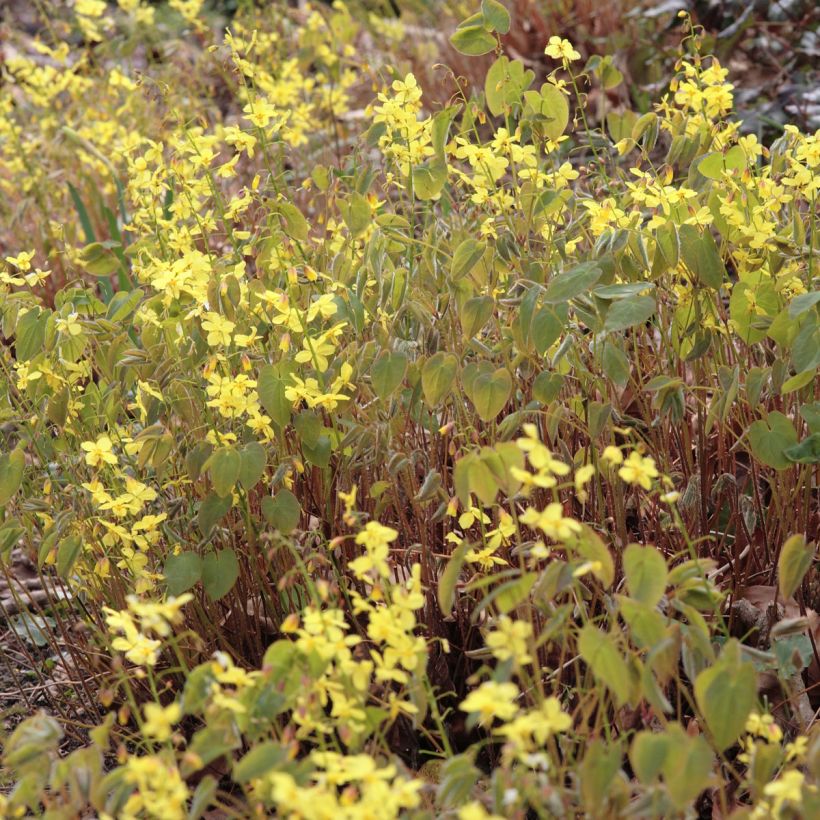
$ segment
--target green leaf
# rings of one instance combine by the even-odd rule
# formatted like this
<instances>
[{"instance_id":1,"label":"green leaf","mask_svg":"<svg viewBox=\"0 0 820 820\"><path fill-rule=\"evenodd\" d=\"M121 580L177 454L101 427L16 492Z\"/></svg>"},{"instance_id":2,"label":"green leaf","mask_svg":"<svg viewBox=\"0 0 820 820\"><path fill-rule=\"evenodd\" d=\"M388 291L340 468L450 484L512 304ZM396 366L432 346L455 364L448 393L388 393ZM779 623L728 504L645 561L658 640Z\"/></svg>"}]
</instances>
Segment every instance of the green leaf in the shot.
<instances>
[{"instance_id":1,"label":"green leaf","mask_svg":"<svg viewBox=\"0 0 820 820\"><path fill-rule=\"evenodd\" d=\"M259 442L251 441L240 452L240 464L239 481L243 488L247 491L253 488L261 479L265 471L267 460L266 452L263 446Z\"/></svg>"},{"instance_id":2,"label":"green leaf","mask_svg":"<svg viewBox=\"0 0 820 820\"><path fill-rule=\"evenodd\" d=\"M242 460L240 454L235 448L227 446L214 451L208 461L209 471L215 492L221 497L229 496L239 478L242 466Z\"/></svg>"},{"instance_id":3,"label":"green leaf","mask_svg":"<svg viewBox=\"0 0 820 820\"><path fill-rule=\"evenodd\" d=\"M483 421L488 422L496 418L509 400L513 387L512 377L506 368L500 368L491 373L482 373L477 376L472 385L472 400L479 416Z\"/></svg>"},{"instance_id":4,"label":"green leaf","mask_svg":"<svg viewBox=\"0 0 820 820\"><path fill-rule=\"evenodd\" d=\"M447 165L437 159L420 165L413 166L412 175L413 193L416 198L426 201L438 197L447 181Z\"/></svg>"},{"instance_id":5,"label":"green leaf","mask_svg":"<svg viewBox=\"0 0 820 820\"><path fill-rule=\"evenodd\" d=\"M484 326L492 316L495 304L493 299L487 295L480 295L467 300L462 308L460 317L463 332L466 339L472 339Z\"/></svg>"},{"instance_id":6,"label":"green leaf","mask_svg":"<svg viewBox=\"0 0 820 820\"><path fill-rule=\"evenodd\" d=\"M797 534L787 539L781 549L778 561L778 583L781 596L785 599L790 598L800 585L806 573L811 566L815 555L815 544L807 544L804 536Z\"/></svg>"},{"instance_id":7,"label":"green leaf","mask_svg":"<svg viewBox=\"0 0 820 820\"><path fill-rule=\"evenodd\" d=\"M190 551L185 551L168 557L163 570L168 593L173 596L177 596L192 588L201 578L203 566L201 557L197 553Z\"/></svg>"},{"instance_id":8,"label":"green leaf","mask_svg":"<svg viewBox=\"0 0 820 820\"><path fill-rule=\"evenodd\" d=\"M623 559L623 567L630 596L636 600L650 607L655 607L661 599L666 588L668 575L667 563L659 551L653 546L641 546L637 544L629 544L624 552Z\"/></svg>"},{"instance_id":9,"label":"green leaf","mask_svg":"<svg viewBox=\"0 0 820 820\"><path fill-rule=\"evenodd\" d=\"M68 579L69 575L74 564L82 552L82 539L77 535L70 535L61 541L57 548L56 567L58 575L65 580Z\"/></svg>"},{"instance_id":10,"label":"green leaf","mask_svg":"<svg viewBox=\"0 0 820 820\"><path fill-rule=\"evenodd\" d=\"M46 326L50 313L35 307L30 309L20 317L17 323L15 338L15 357L18 362L26 362L41 352L45 341Z\"/></svg>"},{"instance_id":11,"label":"green leaf","mask_svg":"<svg viewBox=\"0 0 820 820\"><path fill-rule=\"evenodd\" d=\"M17 543L19 538L25 531L22 527L18 526L16 519L8 519L0 528L0 559L5 559ZM50 549L48 537L43 539L43 543L41 546L41 552L46 546L50 552Z\"/></svg>"},{"instance_id":12,"label":"green leaf","mask_svg":"<svg viewBox=\"0 0 820 820\"><path fill-rule=\"evenodd\" d=\"M579 637L578 648L581 656L589 666L597 680L607 686L612 692L619 707L631 699L633 686L628 666L621 654L614 638L591 624L582 627Z\"/></svg>"},{"instance_id":13,"label":"green leaf","mask_svg":"<svg viewBox=\"0 0 820 820\"><path fill-rule=\"evenodd\" d=\"M549 306L544 306L534 315L530 327L530 337L538 354L543 356L560 336L565 327L565 319L561 317L555 309Z\"/></svg>"},{"instance_id":14,"label":"green leaf","mask_svg":"<svg viewBox=\"0 0 820 820\"><path fill-rule=\"evenodd\" d=\"M793 464L786 456L785 451L797 443L798 437L791 420L779 411L774 411L768 414L767 420L759 420L750 425L747 434L749 445L754 456L765 465L780 470L788 469Z\"/></svg>"},{"instance_id":15,"label":"green leaf","mask_svg":"<svg viewBox=\"0 0 820 820\"><path fill-rule=\"evenodd\" d=\"M484 20L487 27L503 35L508 33L510 29L510 16L505 6L496 0L482 0L481 8Z\"/></svg>"},{"instance_id":16,"label":"green leaf","mask_svg":"<svg viewBox=\"0 0 820 820\"><path fill-rule=\"evenodd\" d=\"M798 444L787 448L783 451L786 458L791 462L805 464L815 464L820 463L820 433L813 433Z\"/></svg>"},{"instance_id":17,"label":"green leaf","mask_svg":"<svg viewBox=\"0 0 820 820\"><path fill-rule=\"evenodd\" d=\"M665 760L671 746L670 739L666 734L644 730L637 733L633 739L629 754L629 759L636 776L643 785L650 785L660 774Z\"/></svg>"},{"instance_id":18,"label":"green leaf","mask_svg":"<svg viewBox=\"0 0 820 820\"><path fill-rule=\"evenodd\" d=\"M497 40L483 25L474 25L457 29L450 37L450 42L457 51L468 56L479 56L491 52L496 48Z\"/></svg>"},{"instance_id":19,"label":"green leaf","mask_svg":"<svg viewBox=\"0 0 820 820\"><path fill-rule=\"evenodd\" d=\"M11 453L0 455L0 507L4 507L15 494L21 485L25 466L25 457L22 449L16 448Z\"/></svg>"},{"instance_id":20,"label":"green leaf","mask_svg":"<svg viewBox=\"0 0 820 820\"><path fill-rule=\"evenodd\" d=\"M208 536L215 525L230 509L232 505L232 499L231 495L220 497L216 492L212 492L201 502L198 512L198 526L203 536Z\"/></svg>"},{"instance_id":21,"label":"green leaf","mask_svg":"<svg viewBox=\"0 0 820 820\"><path fill-rule=\"evenodd\" d=\"M269 524L285 535L289 534L298 526L301 515L301 507L297 497L288 488L282 488L272 497L264 497L261 506L262 512Z\"/></svg>"},{"instance_id":22,"label":"green leaf","mask_svg":"<svg viewBox=\"0 0 820 820\"><path fill-rule=\"evenodd\" d=\"M498 483L488 465L475 454L468 454L457 461L454 470L454 485L459 499L464 506L468 506L470 502L470 494L475 494L486 507L494 503L499 489Z\"/></svg>"},{"instance_id":23,"label":"green leaf","mask_svg":"<svg viewBox=\"0 0 820 820\"><path fill-rule=\"evenodd\" d=\"M266 365L261 368L257 382L257 388L260 400L265 410L276 424L283 428L291 421L291 404L285 396L286 385L273 365Z\"/></svg>"},{"instance_id":24,"label":"green leaf","mask_svg":"<svg viewBox=\"0 0 820 820\"><path fill-rule=\"evenodd\" d=\"M715 289L720 289L727 277L726 270L714 240L710 233L704 232L694 225L681 225L679 231L681 254L684 262L691 272L704 284Z\"/></svg>"},{"instance_id":25,"label":"green leaf","mask_svg":"<svg viewBox=\"0 0 820 820\"><path fill-rule=\"evenodd\" d=\"M453 809L460 807L469 801L473 791L482 773L474 764L474 751L470 751L447 758L441 766L436 793L436 801L439 805Z\"/></svg>"},{"instance_id":26,"label":"green leaf","mask_svg":"<svg viewBox=\"0 0 820 820\"><path fill-rule=\"evenodd\" d=\"M371 373L371 382L376 395L383 399L388 397L397 389L404 379L408 363L407 356L400 352L391 352L384 350L373 365Z\"/></svg>"},{"instance_id":27,"label":"green leaf","mask_svg":"<svg viewBox=\"0 0 820 820\"><path fill-rule=\"evenodd\" d=\"M732 745L743 731L748 717L757 702L757 675L753 664L741 660L740 643L733 639L727 642L717 662L696 677L694 689L697 704L713 737L718 750L722 751Z\"/></svg>"},{"instance_id":28,"label":"green leaf","mask_svg":"<svg viewBox=\"0 0 820 820\"><path fill-rule=\"evenodd\" d=\"M667 731L670 741L663 764L662 771L668 792L674 804L681 810L688 806L709 784L713 763L713 755L703 736L690 737L679 724L671 724Z\"/></svg>"},{"instance_id":29,"label":"green leaf","mask_svg":"<svg viewBox=\"0 0 820 820\"><path fill-rule=\"evenodd\" d=\"M806 293L800 294L794 297L791 301L788 308L788 315L790 319L795 319L805 313L820 301L820 291L812 291Z\"/></svg>"},{"instance_id":30,"label":"green leaf","mask_svg":"<svg viewBox=\"0 0 820 820\"><path fill-rule=\"evenodd\" d=\"M86 271L96 276L108 276L120 267L120 261L112 248L105 243L93 242L81 249L78 256L80 262Z\"/></svg>"},{"instance_id":31,"label":"green leaf","mask_svg":"<svg viewBox=\"0 0 820 820\"><path fill-rule=\"evenodd\" d=\"M454 354L439 351L427 360L422 368L421 381L423 393L427 402L430 407L435 407L441 402L443 398L451 392L458 368L458 361Z\"/></svg>"},{"instance_id":32,"label":"green leaf","mask_svg":"<svg viewBox=\"0 0 820 820\"><path fill-rule=\"evenodd\" d=\"M615 573L615 568L611 553L604 542L592 528L585 524L581 524L582 529L575 542L575 549L583 558L598 565L591 573L599 579L605 588L609 588L614 581Z\"/></svg>"},{"instance_id":33,"label":"green leaf","mask_svg":"<svg viewBox=\"0 0 820 820\"><path fill-rule=\"evenodd\" d=\"M144 291L140 289L129 291L119 291L114 294L107 307L106 318L110 321L116 323L124 322L135 310L144 295Z\"/></svg>"},{"instance_id":34,"label":"green leaf","mask_svg":"<svg viewBox=\"0 0 820 820\"><path fill-rule=\"evenodd\" d=\"M271 741L266 741L255 746L239 761L234 764L233 771L233 779L238 783L243 784L262 777L272 770L280 768L283 764L289 761L289 755L287 749L277 742Z\"/></svg>"},{"instance_id":35,"label":"green leaf","mask_svg":"<svg viewBox=\"0 0 820 820\"><path fill-rule=\"evenodd\" d=\"M68 406L70 391L66 384L60 388L49 398L46 410L47 419L59 427L64 426L67 418Z\"/></svg>"},{"instance_id":36,"label":"green leaf","mask_svg":"<svg viewBox=\"0 0 820 820\"><path fill-rule=\"evenodd\" d=\"M304 216L297 206L291 203L285 202L277 204L275 209L283 220L285 232L288 236L298 241L303 242L307 240L309 236L309 226Z\"/></svg>"},{"instance_id":37,"label":"green leaf","mask_svg":"<svg viewBox=\"0 0 820 820\"><path fill-rule=\"evenodd\" d=\"M556 399L564 383L564 377L560 374L547 371L542 371L535 379L532 386L532 392L533 398L547 405Z\"/></svg>"},{"instance_id":38,"label":"green leaf","mask_svg":"<svg viewBox=\"0 0 820 820\"><path fill-rule=\"evenodd\" d=\"M607 309L604 325L604 330L610 332L624 330L632 326L646 322L657 311L657 304L652 296L645 295L631 298L622 299L615 302Z\"/></svg>"},{"instance_id":39,"label":"green leaf","mask_svg":"<svg viewBox=\"0 0 820 820\"><path fill-rule=\"evenodd\" d=\"M525 71L523 64L516 60L511 61L505 55L501 55L493 63L486 74L484 88L487 106L492 116L499 116L507 109L520 102L524 91L532 83L534 76L533 71Z\"/></svg>"},{"instance_id":40,"label":"green leaf","mask_svg":"<svg viewBox=\"0 0 820 820\"><path fill-rule=\"evenodd\" d=\"M608 743L600 739L595 739L586 747L583 759L578 767L582 803L585 813L581 816L601 817L607 814L603 809L608 797L613 782L621 767L623 756L619 741Z\"/></svg>"},{"instance_id":41,"label":"green leaf","mask_svg":"<svg viewBox=\"0 0 820 820\"><path fill-rule=\"evenodd\" d=\"M463 542L454 551L446 567L439 580L437 595L438 602L442 613L445 617L450 615L455 601L455 591L457 582L464 564L469 545Z\"/></svg>"},{"instance_id":42,"label":"green leaf","mask_svg":"<svg viewBox=\"0 0 820 820\"><path fill-rule=\"evenodd\" d=\"M602 353L602 368L605 375L620 387L624 387L628 384L631 373L631 362L618 344L612 339L607 339L604 345Z\"/></svg>"},{"instance_id":43,"label":"green leaf","mask_svg":"<svg viewBox=\"0 0 820 820\"><path fill-rule=\"evenodd\" d=\"M235 551L231 549L223 549L206 555L202 563L202 582L206 593L212 601L218 600L226 595L233 587L239 575L239 563Z\"/></svg>"},{"instance_id":44,"label":"green leaf","mask_svg":"<svg viewBox=\"0 0 820 820\"><path fill-rule=\"evenodd\" d=\"M551 83L546 83L541 86L540 92L528 91L524 92L525 108L525 114L536 122L545 136L555 141L564 133L569 121L569 107L566 95Z\"/></svg>"},{"instance_id":45,"label":"green leaf","mask_svg":"<svg viewBox=\"0 0 820 820\"><path fill-rule=\"evenodd\" d=\"M603 271L595 262L585 262L567 271L560 273L551 280L542 299L549 304L557 304L566 302L589 290L602 276Z\"/></svg>"},{"instance_id":46,"label":"green leaf","mask_svg":"<svg viewBox=\"0 0 820 820\"><path fill-rule=\"evenodd\" d=\"M372 214L369 202L361 193L353 191L347 203L340 203L340 208L343 218L351 233L355 237L364 232L371 223Z\"/></svg>"},{"instance_id":47,"label":"green leaf","mask_svg":"<svg viewBox=\"0 0 820 820\"><path fill-rule=\"evenodd\" d=\"M471 271L480 260L488 248L485 242L472 239L466 239L459 244L454 253L451 268L451 278L456 281Z\"/></svg>"},{"instance_id":48,"label":"green leaf","mask_svg":"<svg viewBox=\"0 0 820 820\"><path fill-rule=\"evenodd\" d=\"M708 179L721 180L724 171L740 170L745 169L746 165L745 153L741 146L735 145L726 152L716 152L705 155L698 163L698 171Z\"/></svg>"}]
</instances>

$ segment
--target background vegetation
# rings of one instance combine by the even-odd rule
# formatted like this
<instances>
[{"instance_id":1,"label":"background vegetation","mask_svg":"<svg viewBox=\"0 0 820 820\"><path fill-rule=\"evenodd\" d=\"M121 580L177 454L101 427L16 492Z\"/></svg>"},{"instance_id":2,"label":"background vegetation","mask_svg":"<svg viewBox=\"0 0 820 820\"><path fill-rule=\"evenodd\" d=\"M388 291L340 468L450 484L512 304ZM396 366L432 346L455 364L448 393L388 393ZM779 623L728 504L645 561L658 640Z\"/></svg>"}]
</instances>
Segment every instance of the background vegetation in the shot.
<instances>
[{"instance_id":1,"label":"background vegetation","mask_svg":"<svg viewBox=\"0 0 820 820\"><path fill-rule=\"evenodd\" d=\"M2 811L11 816L198 817L211 810L235 817L554 816L811 816L819 812L817 529L820 446L817 203L820 138L812 81L817 32L811 4L731 5L537 3L225 3L79 0L7 7L0 106L0 256L0 531L4 734Z\"/></svg>"}]
</instances>

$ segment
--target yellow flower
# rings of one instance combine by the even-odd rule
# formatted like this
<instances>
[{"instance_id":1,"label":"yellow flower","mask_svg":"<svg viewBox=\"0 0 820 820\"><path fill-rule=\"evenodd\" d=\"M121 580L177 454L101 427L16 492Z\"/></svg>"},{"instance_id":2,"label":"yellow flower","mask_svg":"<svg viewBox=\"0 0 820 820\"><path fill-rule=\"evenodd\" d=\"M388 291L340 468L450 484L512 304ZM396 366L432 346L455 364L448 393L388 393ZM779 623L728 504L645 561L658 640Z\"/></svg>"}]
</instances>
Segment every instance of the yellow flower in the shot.
<instances>
[{"instance_id":1,"label":"yellow flower","mask_svg":"<svg viewBox=\"0 0 820 820\"><path fill-rule=\"evenodd\" d=\"M652 479L657 478L659 474L655 464L654 459L648 456L642 456L637 451L633 451L626 460L618 473L622 480L630 484L636 484L647 490L651 489Z\"/></svg>"},{"instance_id":2,"label":"yellow flower","mask_svg":"<svg viewBox=\"0 0 820 820\"><path fill-rule=\"evenodd\" d=\"M601 455L602 460L614 466L619 465L623 463L623 456L620 448L613 445L609 445L604 450Z\"/></svg>"},{"instance_id":3,"label":"yellow flower","mask_svg":"<svg viewBox=\"0 0 820 820\"><path fill-rule=\"evenodd\" d=\"M513 658L517 664L522 665L532 662L532 658L528 652L528 640L532 637L533 631L529 621L512 619L506 615L502 615L496 624L494 630L486 637L486 646L491 649L495 658L502 662Z\"/></svg>"},{"instance_id":4,"label":"yellow flower","mask_svg":"<svg viewBox=\"0 0 820 820\"><path fill-rule=\"evenodd\" d=\"M779 779L765 785L763 791L767 797L773 798L771 806L774 816L780 816L785 803L791 803L798 806L802 803L802 789L805 777L801 772L796 770L784 772Z\"/></svg>"},{"instance_id":5,"label":"yellow flower","mask_svg":"<svg viewBox=\"0 0 820 820\"><path fill-rule=\"evenodd\" d=\"M173 725L179 721L182 715L181 706L175 702L165 707L155 703L149 703L145 705L144 710L145 721L142 727L145 734L159 742L164 742L170 738Z\"/></svg>"},{"instance_id":6,"label":"yellow flower","mask_svg":"<svg viewBox=\"0 0 820 820\"><path fill-rule=\"evenodd\" d=\"M478 714L480 725L487 725L495 719L506 721L514 717L518 711L515 701L519 694L518 686L510 682L498 683L494 681L487 681L467 696L459 707L467 713Z\"/></svg>"},{"instance_id":7,"label":"yellow flower","mask_svg":"<svg viewBox=\"0 0 820 820\"><path fill-rule=\"evenodd\" d=\"M582 59L580 53L576 51L571 42L558 36L551 36L545 49L546 55L558 60L562 60L565 64L574 61Z\"/></svg>"},{"instance_id":8,"label":"yellow flower","mask_svg":"<svg viewBox=\"0 0 820 820\"><path fill-rule=\"evenodd\" d=\"M529 507L520 518L521 522L531 527L540 529L549 537L556 541L564 541L581 531L581 526L575 519L563 516L563 505L559 502L551 502L542 512Z\"/></svg>"},{"instance_id":9,"label":"yellow flower","mask_svg":"<svg viewBox=\"0 0 820 820\"><path fill-rule=\"evenodd\" d=\"M209 345L213 347L220 346L228 346L231 342L231 335L235 327L235 323L214 312L208 312L205 319L202 323L202 327L207 333L207 341Z\"/></svg>"},{"instance_id":10,"label":"yellow flower","mask_svg":"<svg viewBox=\"0 0 820 820\"><path fill-rule=\"evenodd\" d=\"M79 336L82 332L82 326L78 320L78 315L76 312L72 312L64 317L60 316L56 317L55 323L58 331L65 333L70 336Z\"/></svg>"},{"instance_id":11,"label":"yellow flower","mask_svg":"<svg viewBox=\"0 0 820 820\"><path fill-rule=\"evenodd\" d=\"M86 452L85 461L89 466L96 467L103 463L114 465L117 464L117 456L112 452L113 446L110 438L106 435L102 435L95 441L86 441L81 443L81 448Z\"/></svg>"},{"instance_id":12,"label":"yellow flower","mask_svg":"<svg viewBox=\"0 0 820 820\"><path fill-rule=\"evenodd\" d=\"M31 270L31 261L35 255L35 252L27 252L23 251L16 256L5 257L5 261L14 266L21 272L25 272Z\"/></svg>"}]
</instances>

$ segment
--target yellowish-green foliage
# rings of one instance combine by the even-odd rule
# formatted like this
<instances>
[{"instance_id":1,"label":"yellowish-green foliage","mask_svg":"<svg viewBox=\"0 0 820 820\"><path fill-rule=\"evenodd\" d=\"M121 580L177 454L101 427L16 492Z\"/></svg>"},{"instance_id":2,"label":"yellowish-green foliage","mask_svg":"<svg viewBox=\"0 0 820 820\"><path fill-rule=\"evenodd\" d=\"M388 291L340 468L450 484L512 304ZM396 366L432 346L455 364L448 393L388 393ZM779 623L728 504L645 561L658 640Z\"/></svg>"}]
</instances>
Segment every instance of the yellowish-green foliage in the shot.
<instances>
[{"instance_id":1,"label":"yellowish-green foliage","mask_svg":"<svg viewBox=\"0 0 820 820\"><path fill-rule=\"evenodd\" d=\"M54 13L39 39L14 41L0 84L0 174L6 255L0 271L0 554L19 546L37 562L58 620L48 640L65 663L64 625L80 618L61 715L33 714L6 737L3 760L13 786L0 801L5 816L196 818L212 807L236 817L277 815L300 818L670 816L806 817L820 814L820 741L810 707L811 616L738 632L732 598L753 583L805 614L811 599L820 451L817 207L820 138L787 125L773 145L763 145L732 116L734 81L718 60L704 54L688 18L676 74L650 111L590 111L589 90L615 87L623 80L612 57L584 59L572 43L554 35L545 44L544 77L500 51L510 21L503 4L489 0L453 34L453 46L468 56L496 52L483 88L431 106L416 78L364 44L402 38L401 24L333 6L244 10L223 33L213 30L202 3L77 0L68 16ZM60 752L65 731L81 747Z\"/></svg>"}]
</instances>

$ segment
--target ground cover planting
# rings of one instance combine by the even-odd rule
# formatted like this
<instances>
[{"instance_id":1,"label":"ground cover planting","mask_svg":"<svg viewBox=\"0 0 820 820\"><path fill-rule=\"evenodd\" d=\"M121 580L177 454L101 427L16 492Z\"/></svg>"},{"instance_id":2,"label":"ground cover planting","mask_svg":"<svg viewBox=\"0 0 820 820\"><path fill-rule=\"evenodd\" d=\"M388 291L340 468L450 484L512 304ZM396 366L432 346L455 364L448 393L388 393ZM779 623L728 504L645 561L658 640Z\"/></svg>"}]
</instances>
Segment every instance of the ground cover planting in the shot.
<instances>
[{"instance_id":1,"label":"ground cover planting","mask_svg":"<svg viewBox=\"0 0 820 820\"><path fill-rule=\"evenodd\" d=\"M664 817L794 818L820 816L820 580L816 565L820 447L820 248L817 244L820 134L789 121L756 132L735 108L743 81L715 51L720 44L686 11L670 11L662 77L641 93L620 53L596 52L525 16L527 3L455 3L447 32L436 39L415 5L238 3L228 16L199 0L79 0L38 7L37 26L7 25L0 84L0 592L3 816L147 818ZM539 41L537 59L519 52L523 18ZM418 33L422 65L406 56Z\"/></svg>"}]
</instances>

